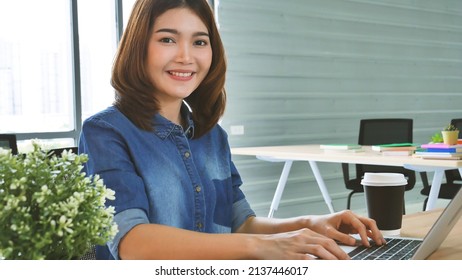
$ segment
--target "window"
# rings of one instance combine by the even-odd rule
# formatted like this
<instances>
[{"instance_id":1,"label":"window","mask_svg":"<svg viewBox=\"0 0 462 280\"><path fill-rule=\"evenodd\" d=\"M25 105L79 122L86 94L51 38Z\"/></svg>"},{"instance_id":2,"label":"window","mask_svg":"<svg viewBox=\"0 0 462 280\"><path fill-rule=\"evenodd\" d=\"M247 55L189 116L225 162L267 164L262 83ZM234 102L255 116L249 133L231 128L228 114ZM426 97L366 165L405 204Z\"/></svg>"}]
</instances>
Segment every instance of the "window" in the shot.
<instances>
[{"instance_id":1,"label":"window","mask_svg":"<svg viewBox=\"0 0 462 280\"><path fill-rule=\"evenodd\" d=\"M123 8L130 9L135 0L102 0L98 1L88 0L44 0L40 1L28 0L0 2L0 41L0 133L16 133L19 140L32 139L45 139L57 146L76 145L82 120L112 104L114 97L114 92L110 84L111 66L118 42L117 11ZM23 146L31 144L21 141ZM79 22L73 30L73 23ZM77 21L73 21L77 15Z\"/></svg>"},{"instance_id":2,"label":"window","mask_svg":"<svg viewBox=\"0 0 462 280\"><path fill-rule=\"evenodd\" d=\"M1 2L0 10L0 41L0 132L26 132L69 131L74 129L73 116L72 72L71 45L70 7L67 1L54 0L32 1L21 0L15 1Z\"/></svg>"},{"instance_id":3,"label":"window","mask_svg":"<svg viewBox=\"0 0 462 280\"><path fill-rule=\"evenodd\" d=\"M111 70L112 63L117 46L117 34L115 26L116 19L115 10L115 0L96 1L92 0L78 0L78 16L80 58L80 72L81 84L82 106L82 121L97 112L107 107L112 104L114 97L114 91L110 84Z\"/></svg>"},{"instance_id":4,"label":"window","mask_svg":"<svg viewBox=\"0 0 462 280\"><path fill-rule=\"evenodd\" d=\"M124 12L123 23L123 28L125 29L126 26L128 21L129 16L131 13L132 8L135 2L135 0L124 0L122 4L124 5L122 7Z\"/></svg>"}]
</instances>

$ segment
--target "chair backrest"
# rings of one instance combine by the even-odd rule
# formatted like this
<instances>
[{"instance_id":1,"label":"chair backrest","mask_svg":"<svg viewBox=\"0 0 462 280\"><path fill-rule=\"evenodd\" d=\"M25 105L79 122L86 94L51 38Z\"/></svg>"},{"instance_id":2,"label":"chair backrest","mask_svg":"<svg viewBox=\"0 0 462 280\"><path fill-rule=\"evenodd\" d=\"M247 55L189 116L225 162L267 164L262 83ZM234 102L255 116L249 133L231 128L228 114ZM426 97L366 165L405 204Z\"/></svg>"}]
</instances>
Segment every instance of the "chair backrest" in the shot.
<instances>
[{"instance_id":1,"label":"chair backrest","mask_svg":"<svg viewBox=\"0 0 462 280\"><path fill-rule=\"evenodd\" d=\"M457 129L458 127L459 133L459 137L457 138L461 139L462 137L462 118L458 119L453 119L451 120L451 124L455 126Z\"/></svg>"},{"instance_id":2,"label":"chair backrest","mask_svg":"<svg viewBox=\"0 0 462 280\"><path fill-rule=\"evenodd\" d=\"M70 150L74 153L77 154L78 152L78 148L76 147L66 147L64 148L59 148L51 149L48 151L48 155L50 156L57 155L55 156L60 157L63 151L66 150Z\"/></svg>"},{"instance_id":3,"label":"chair backrest","mask_svg":"<svg viewBox=\"0 0 462 280\"><path fill-rule=\"evenodd\" d=\"M381 144L402 143L413 143L413 119L392 119L364 119L360 121L360 126L359 133L358 144L363 145L377 145Z\"/></svg>"},{"instance_id":4,"label":"chair backrest","mask_svg":"<svg viewBox=\"0 0 462 280\"><path fill-rule=\"evenodd\" d=\"M388 119L362 119L360 122L358 144L363 145L375 145L397 143L413 143L413 119L395 118L390 118ZM360 178L366 172L381 172L400 173L405 174L408 180L408 184L407 188L408 190L414 186L415 182L415 172L402 167L369 165L356 165L357 178Z\"/></svg>"},{"instance_id":5,"label":"chair backrest","mask_svg":"<svg viewBox=\"0 0 462 280\"><path fill-rule=\"evenodd\" d=\"M450 169L452 170L447 170L445 171L445 175L447 183L452 183L456 180L462 180L462 178L458 169ZM459 137L457 138L461 139L462 137L462 118L458 119L453 119L451 120L451 124L458 128L459 132Z\"/></svg>"},{"instance_id":6,"label":"chair backrest","mask_svg":"<svg viewBox=\"0 0 462 280\"><path fill-rule=\"evenodd\" d=\"M14 134L0 134L0 147L2 148L11 149L11 153L14 155L18 154L17 142L16 135Z\"/></svg>"}]
</instances>

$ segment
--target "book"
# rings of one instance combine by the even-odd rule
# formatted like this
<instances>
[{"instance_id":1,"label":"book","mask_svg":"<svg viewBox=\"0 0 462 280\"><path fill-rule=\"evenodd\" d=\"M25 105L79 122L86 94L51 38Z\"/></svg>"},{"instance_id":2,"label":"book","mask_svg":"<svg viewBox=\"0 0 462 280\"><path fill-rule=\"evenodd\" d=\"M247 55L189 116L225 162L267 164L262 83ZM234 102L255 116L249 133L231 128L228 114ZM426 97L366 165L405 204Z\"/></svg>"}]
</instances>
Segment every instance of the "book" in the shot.
<instances>
[{"instance_id":1,"label":"book","mask_svg":"<svg viewBox=\"0 0 462 280\"><path fill-rule=\"evenodd\" d=\"M457 153L437 152L432 152L418 151L413 154L417 157L419 157L429 159L455 159L457 160L462 158L462 153Z\"/></svg>"},{"instance_id":2,"label":"book","mask_svg":"<svg viewBox=\"0 0 462 280\"><path fill-rule=\"evenodd\" d=\"M458 156L448 155L441 155L437 156L429 155L420 155L416 157L419 157L423 159L427 159L444 160L460 160L462 159L462 155Z\"/></svg>"},{"instance_id":3,"label":"book","mask_svg":"<svg viewBox=\"0 0 462 280\"><path fill-rule=\"evenodd\" d=\"M458 155L462 155L462 153L445 152L434 152L420 151L416 151L415 154L420 155L453 155L457 156Z\"/></svg>"},{"instance_id":4,"label":"book","mask_svg":"<svg viewBox=\"0 0 462 280\"><path fill-rule=\"evenodd\" d=\"M423 144L422 143L421 148L429 149L427 148L435 148L439 149L444 148L462 148L462 144L450 145L442 143L429 143L427 144Z\"/></svg>"},{"instance_id":5,"label":"book","mask_svg":"<svg viewBox=\"0 0 462 280\"><path fill-rule=\"evenodd\" d=\"M380 154L384 156L409 156L413 154L414 153L413 150L388 150L390 151L384 150L386 151L382 151Z\"/></svg>"},{"instance_id":6,"label":"book","mask_svg":"<svg viewBox=\"0 0 462 280\"><path fill-rule=\"evenodd\" d=\"M354 150L361 149L362 147L361 145L355 144L321 144L320 147L321 149L326 150Z\"/></svg>"},{"instance_id":7,"label":"book","mask_svg":"<svg viewBox=\"0 0 462 280\"><path fill-rule=\"evenodd\" d=\"M436 152L453 153L462 153L462 147L460 148L428 148L424 151L429 152Z\"/></svg>"},{"instance_id":8,"label":"book","mask_svg":"<svg viewBox=\"0 0 462 280\"><path fill-rule=\"evenodd\" d=\"M416 145L412 143L392 143L392 144L372 145L372 150L375 151L413 151L417 149Z\"/></svg>"}]
</instances>

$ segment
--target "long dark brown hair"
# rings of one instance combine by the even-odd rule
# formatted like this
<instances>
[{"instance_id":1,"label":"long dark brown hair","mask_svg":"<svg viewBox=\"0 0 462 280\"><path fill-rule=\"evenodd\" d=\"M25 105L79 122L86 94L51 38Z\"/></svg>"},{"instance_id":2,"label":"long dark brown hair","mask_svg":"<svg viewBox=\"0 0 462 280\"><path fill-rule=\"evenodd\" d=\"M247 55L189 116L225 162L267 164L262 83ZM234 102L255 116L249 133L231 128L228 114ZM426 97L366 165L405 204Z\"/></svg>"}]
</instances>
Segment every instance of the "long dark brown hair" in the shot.
<instances>
[{"instance_id":1,"label":"long dark brown hair","mask_svg":"<svg viewBox=\"0 0 462 280\"><path fill-rule=\"evenodd\" d=\"M217 123L224 112L226 103L226 93L224 87L225 82L226 62L224 49L215 21L212 10L206 0L137 0L133 7L128 23L121 40L113 65L111 83L115 90L115 100L114 105L137 126L144 130L153 130L153 117L159 110L159 105L154 93L156 89L150 80L146 65L148 44L155 20L166 11L175 8L187 8L194 12L202 21L208 29L212 51L212 63L207 75L197 89L188 96L185 100L191 108L195 127L194 137L198 138L208 132Z\"/></svg>"}]
</instances>

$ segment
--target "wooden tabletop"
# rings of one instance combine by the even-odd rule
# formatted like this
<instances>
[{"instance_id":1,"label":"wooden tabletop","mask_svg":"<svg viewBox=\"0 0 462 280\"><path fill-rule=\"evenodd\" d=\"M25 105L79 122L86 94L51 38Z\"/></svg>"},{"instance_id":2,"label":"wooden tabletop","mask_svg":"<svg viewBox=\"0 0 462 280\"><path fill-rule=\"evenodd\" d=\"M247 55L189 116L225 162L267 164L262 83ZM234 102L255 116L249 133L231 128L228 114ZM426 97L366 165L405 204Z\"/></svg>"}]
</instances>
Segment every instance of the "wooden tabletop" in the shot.
<instances>
[{"instance_id":1,"label":"wooden tabletop","mask_svg":"<svg viewBox=\"0 0 462 280\"><path fill-rule=\"evenodd\" d=\"M403 223L401 231L401 236L410 237L416 237L423 238L430 229L441 213L443 209L437 209L429 211L415 213L403 216ZM431 255L428 259L435 260L462 260L462 219L459 219L458 223L454 227L447 238L441 245L439 249Z\"/></svg>"},{"instance_id":2,"label":"wooden tabletop","mask_svg":"<svg viewBox=\"0 0 462 280\"><path fill-rule=\"evenodd\" d=\"M282 160L300 160L324 162L364 164L380 165L399 166L409 165L412 166L420 166L450 168L448 169L462 168L462 160L442 160L424 159L411 156L383 156L378 152L372 151L371 146L363 146L364 152L354 153L327 153L321 149L319 144L313 144L309 145L301 145L271 146L249 147L231 148L232 155L243 155L272 158Z\"/></svg>"}]
</instances>

